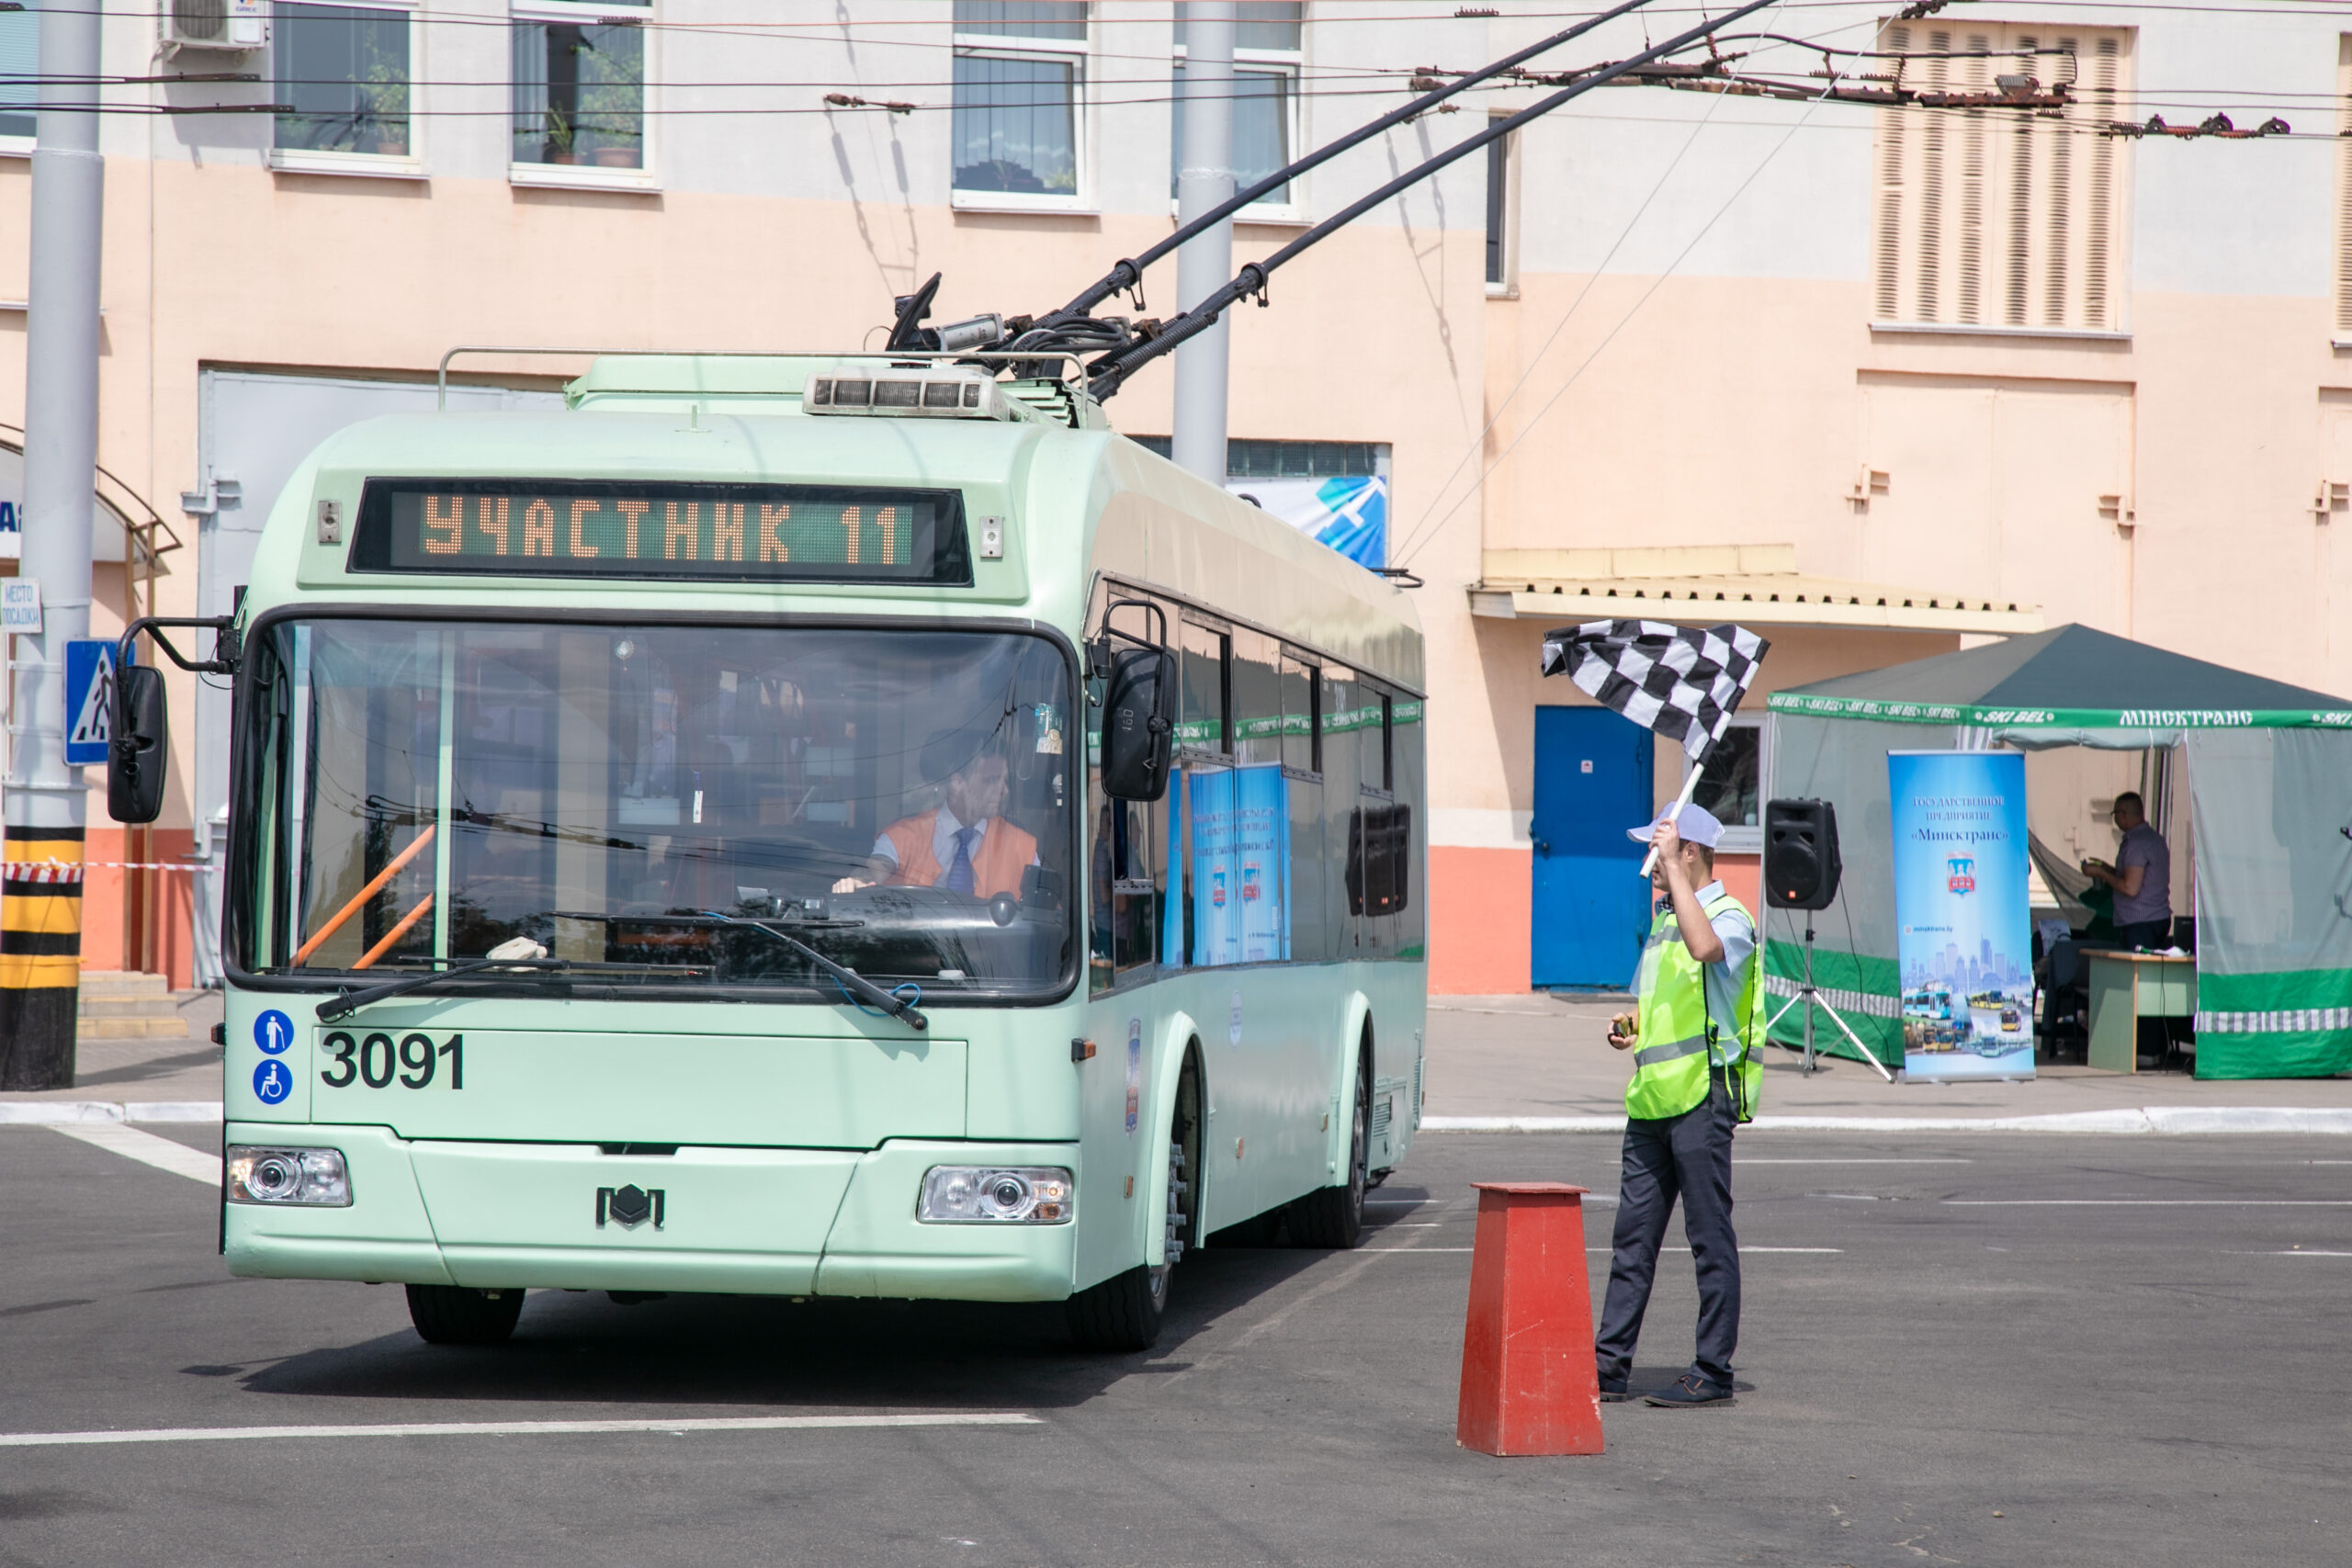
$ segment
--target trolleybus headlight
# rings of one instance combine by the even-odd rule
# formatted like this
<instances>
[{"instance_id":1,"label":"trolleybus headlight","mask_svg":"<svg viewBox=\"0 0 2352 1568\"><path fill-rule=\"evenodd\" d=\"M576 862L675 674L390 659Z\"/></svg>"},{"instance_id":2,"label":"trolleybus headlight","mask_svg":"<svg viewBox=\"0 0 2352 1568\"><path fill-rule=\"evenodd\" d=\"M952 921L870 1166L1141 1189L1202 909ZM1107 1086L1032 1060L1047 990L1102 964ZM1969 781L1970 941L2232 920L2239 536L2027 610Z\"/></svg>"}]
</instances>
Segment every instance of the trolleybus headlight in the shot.
<instances>
[{"instance_id":1,"label":"trolleybus headlight","mask_svg":"<svg viewBox=\"0 0 2352 1568\"><path fill-rule=\"evenodd\" d=\"M351 1184L343 1153L333 1148L230 1146L225 1151L228 1201L242 1203L325 1206L348 1206L352 1201Z\"/></svg>"},{"instance_id":2,"label":"trolleybus headlight","mask_svg":"<svg viewBox=\"0 0 2352 1568\"><path fill-rule=\"evenodd\" d=\"M922 1223L949 1224L967 1223L1067 1224L1074 1213L1074 1185L1071 1171L1058 1168L984 1168L943 1166L933 1168L924 1176L916 1217Z\"/></svg>"}]
</instances>

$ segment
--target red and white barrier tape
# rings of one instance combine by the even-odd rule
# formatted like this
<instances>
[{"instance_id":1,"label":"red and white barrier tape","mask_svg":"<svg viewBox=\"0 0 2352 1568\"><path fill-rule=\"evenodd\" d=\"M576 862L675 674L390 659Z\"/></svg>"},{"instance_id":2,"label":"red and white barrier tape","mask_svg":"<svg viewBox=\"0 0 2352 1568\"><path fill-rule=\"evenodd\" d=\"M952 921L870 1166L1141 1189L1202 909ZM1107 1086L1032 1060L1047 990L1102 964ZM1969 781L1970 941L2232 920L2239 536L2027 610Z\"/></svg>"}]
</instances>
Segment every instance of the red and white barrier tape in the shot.
<instances>
[{"instance_id":1,"label":"red and white barrier tape","mask_svg":"<svg viewBox=\"0 0 2352 1568\"><path fill-rule=\"evenodd\" d=\"M170 871L200 871L217 869L202 863L117 863L96 862L76 864L51 861L46 862L0 863L0 880L40 883L66 883L82 881L85 868Z\"/></svg>"}]
</instances>

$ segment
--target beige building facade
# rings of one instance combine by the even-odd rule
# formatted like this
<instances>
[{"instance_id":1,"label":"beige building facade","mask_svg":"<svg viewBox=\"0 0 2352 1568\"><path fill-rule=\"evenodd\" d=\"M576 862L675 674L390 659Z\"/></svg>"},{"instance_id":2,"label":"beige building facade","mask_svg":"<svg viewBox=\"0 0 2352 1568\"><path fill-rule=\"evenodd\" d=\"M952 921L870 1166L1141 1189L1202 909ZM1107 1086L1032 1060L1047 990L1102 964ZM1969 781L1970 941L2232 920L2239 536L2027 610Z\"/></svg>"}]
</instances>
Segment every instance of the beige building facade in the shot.
<instances>
[{"instance_id":1,"label":"beige building facade","mask_svg":"<svg viewBox=\"0 0 2352 1568\"><path fill-rule=\"evenodd\" d=\"M2071 620L2333 692L2352 692L2352 295L2344 288L2346 47L2321 7L1985 5L1900 20L1880 6L1793 6L1725 31L1726 73L1830 99L1611 85L1465 159L1275 275L1270 309L1234 312L1230 424L1238 470L1318 475L1331 452L1385 481L1386 560L1418 573L1431 682L1429 899L1434 987L1454 992L1619 983L1606 942L1562 954L1537 937L1573 922L1577 876L1533 820L1674 792L1679 756L1612 739L1576 691L1535 673L1543 631L1599 615L1739 621L1772 639L1760 692ZM306 446L352 419L424 405L450 348L830 350L878 344L892 297L943 271L937 319L1044 310L1170 231L1180 16L1167 0L601 4L370 5L259 6L257 47L209 48L171 16L108 15L107 68L125 77L249 72L258 80L109 87L98 498L124 540L98 568L96 633L142 606L180 615L226 610L275 493ZM1263 170L1402 101L1416 71L1469 69L1568 22L1554 7L1502 3L1490 18L1408 5L1244 6L1237 161ZM112 829L94 793L85 963L204 977L226 773L225 701L181 682L171 805L151 839ZM1472 93L1302 178L1237 227L1236 263L1263 256L1362 192L1551 90L1533 84ZM21 430L29 151L24 115L0 86L0 446ZM459 407L524 406L551 398L582 356L485 354L456 362ZM1171 377L1148 371L1109 406L1122 431L1166 435ZM1559 71L1641 48L1632 18L1535 62ZM1717 797L1752 854L1754 790L1729 777ZM0 69L27 69L22 18L0 15ZM2222 116L2259 136L2147 134ZM1170 265L1147 278L1145 314L1173 312ZM1752 733L1724 767L1753 767Z\"/></svg>"}]
</instances>

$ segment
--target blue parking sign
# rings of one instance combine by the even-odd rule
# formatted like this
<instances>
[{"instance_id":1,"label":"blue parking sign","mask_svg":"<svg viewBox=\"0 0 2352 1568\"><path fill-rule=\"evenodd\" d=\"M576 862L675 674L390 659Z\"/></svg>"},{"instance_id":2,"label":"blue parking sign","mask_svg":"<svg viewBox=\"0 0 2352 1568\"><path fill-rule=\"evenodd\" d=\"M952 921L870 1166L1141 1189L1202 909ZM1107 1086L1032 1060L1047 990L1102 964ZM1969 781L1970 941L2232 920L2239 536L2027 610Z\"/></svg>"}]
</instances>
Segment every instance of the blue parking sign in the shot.
<instances>
[{"instance_id":1,"label":"blue parking sign","mask_svg":"<svg viewBox=\"0 0 2352 1568\"><path fill-rule=\"evenodd\" d=\"M104 765L107 761L116 644L108 639L79 639L67 642L65 660L66 686L65 700L66 743L64 759L69 765Z\"/></svg>"}]
</instances>

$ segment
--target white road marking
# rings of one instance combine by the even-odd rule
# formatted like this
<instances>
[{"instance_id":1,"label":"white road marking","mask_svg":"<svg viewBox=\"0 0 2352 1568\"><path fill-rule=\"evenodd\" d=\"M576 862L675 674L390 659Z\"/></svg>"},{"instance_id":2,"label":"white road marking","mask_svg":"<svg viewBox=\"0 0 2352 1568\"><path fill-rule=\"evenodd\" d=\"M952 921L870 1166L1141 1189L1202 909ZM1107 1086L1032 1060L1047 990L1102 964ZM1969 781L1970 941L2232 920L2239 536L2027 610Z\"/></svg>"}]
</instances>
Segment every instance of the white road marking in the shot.
<instances>
[{"instance_id":1,"label":"white road marking","mask_svg":"<svg viewBox=\"0 0 2352 1568\"><path fill-rule=\"evenodd\" d=\"M1037 1425L1039 1417L1020 1412L972 1412L717 1418L412 1423L380 1425L243 1427L38 1433L0 1433L0 1447L79 1446L350 1437L526 1436L646 1432L668 1433L843 1428Z\"/></svg>"},{"instance_id":2,"label":"white road marking","mask_svg":"<svg viewBox=\"0 0 2352 1568\"><path fill-rule=\"evenodd\" d=\"M220 1157L119 1122L91 1122L53 1125L53 1131L160 1169L197 1180L218 1190L222 1179Z\"/></svg>"},{"instance_id":3,"label":"white road marking","mask_svg":"<svg viewBox=\"0 0 2352 1568\"><path fill-rule=\"evenodd\" d=\"M2308 1248L2293 1248L2267 1251L2242 1251L2232 1254L2241 1256L2315 1257L2342 1258L2352 1257L2352 1251L2342 1251Z\"/></svg>"},{"instance_id":4,"label":"white road marking","mask_svg":"<svg viewBox=\"0 0 2352 1568\"><path fill-rule=\"evenodd\" d=\"M1973 1159L1955 1157L1850 1158L1777 1158L1735 1157L1735 1166L1762 1165L1781 1166L1845 1165L1941 1165L1975 1163Z\"/></svg>"},{"instance_id":5,"label":"white road marking","mask_svg":"<svg viewBox=\"0 0 2352 1568\"><path fill-rule=\"evenodd\" d=\"M2119 1199L2106 1200L1948 1200L1939 1201L1949 1206L2307 1206L2352 1207L2352 1200L2140 1200Z\"/></svg>"}]
</instances>

